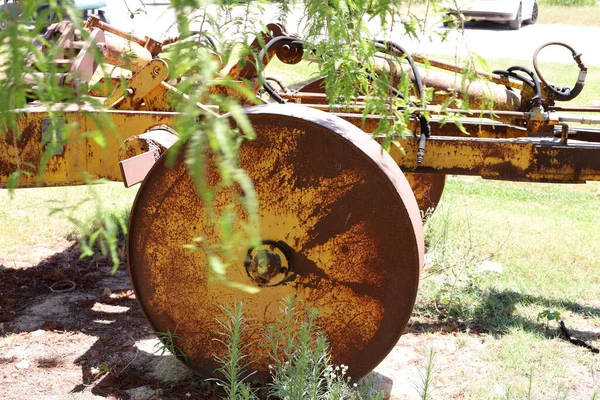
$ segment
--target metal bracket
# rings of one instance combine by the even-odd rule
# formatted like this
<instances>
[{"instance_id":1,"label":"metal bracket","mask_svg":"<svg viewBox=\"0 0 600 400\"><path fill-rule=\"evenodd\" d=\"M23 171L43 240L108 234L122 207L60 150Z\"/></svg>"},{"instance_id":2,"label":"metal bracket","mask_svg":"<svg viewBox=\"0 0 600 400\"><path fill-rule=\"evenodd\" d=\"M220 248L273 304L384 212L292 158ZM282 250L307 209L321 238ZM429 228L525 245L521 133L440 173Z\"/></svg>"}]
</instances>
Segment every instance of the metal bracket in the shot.
<instances>
[{"instance_id":1,"label":"metal bracket","mask_svg":"<svg viewBox=\"0 0 600 400\"><path fill-rule=\"evenodd\" d=\"M124 87L117 87L105 101L104 103L108 108L129 109L135 109L138 105L142 103L144 97L160 84L168 77L169 72L166 62L160 59L153 59L127 80Z\"/></svg>"},{"instance_id":2,"label":"metal bracket","mask_svg":"<svg viewBox=\"0 0 600 400\"><path fill-rule=\"evenodd\" d=\"M150 170L160 156L160 154L156 151L150 151L119 162L124 184L128 188L143 181Z\"/></svg>"}]
</instances>

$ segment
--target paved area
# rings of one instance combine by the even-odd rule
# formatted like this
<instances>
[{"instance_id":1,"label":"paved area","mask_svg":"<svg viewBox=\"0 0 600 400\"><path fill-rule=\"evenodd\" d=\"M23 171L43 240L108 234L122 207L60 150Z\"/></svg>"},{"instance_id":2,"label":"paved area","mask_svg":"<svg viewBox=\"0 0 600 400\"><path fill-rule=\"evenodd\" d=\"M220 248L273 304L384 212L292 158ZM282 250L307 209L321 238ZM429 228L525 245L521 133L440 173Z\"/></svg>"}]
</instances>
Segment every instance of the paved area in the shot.
<instances>
[{"instance_id":1,"label":"paved area","mask_svg":"<svg viewBox=\"0 0 600 400\"><path fill-rule=\"evenodd\" d=\"M509 58L523 60L531 60L536 49L544 43L555 41L567 43L583 54L583 59L586 64L600 64L600 54L594 46L595 38L600 37L600 27L553 25L527 25L517 31L508 30L508 26L491 23L469 23L464 31L448 31L437 21L432 21L427 34L418 40L408 38L404 33L399 22L390 33L377 32L379 37L397 41L409 51L432 55L465 55L469 51L474 52L484 58ZM168 7L170 1L156 1L136 2L110 1L107 11L113 24L141 35L145 35L158 39L176 35L174 14ZM247 21L255 24L255 29L259 29L258 22L265 22L277 21L278 12L276 3L263 5L263 10L251 10ZM570 53L554 47L540 52L540 60L569 63L573 62ZM303 10L301 6L296 6L288 19L286 25L289 32L303 32ZM245 17L248 13L244 7L239 7L233 14L238 17ZM234 27L222 26L205 28L210 31L217 29L231 32ZM373 32L381 30L380 25L376 20L370 23ZM215 7L209 11L215 16L219 12ZM448 33L446 41L442 41L441 36ZM221 17L219 21L226 20Z\"/></svg>"}]
</instances>

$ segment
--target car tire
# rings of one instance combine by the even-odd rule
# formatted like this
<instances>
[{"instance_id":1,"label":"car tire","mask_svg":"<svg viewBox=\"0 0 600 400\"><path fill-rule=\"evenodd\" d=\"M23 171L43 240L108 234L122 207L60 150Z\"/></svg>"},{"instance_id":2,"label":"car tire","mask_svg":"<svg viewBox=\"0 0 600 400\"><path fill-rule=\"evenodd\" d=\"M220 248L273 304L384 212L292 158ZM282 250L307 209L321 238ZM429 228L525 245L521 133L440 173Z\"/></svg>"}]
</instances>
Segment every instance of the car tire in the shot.
<instances>
[{"instance_id":1,"label":"car tire","mask_svg":"<svg viewBox=\"0 0 600 400\"><path fill-rule=\"evenodd\" d=\"M538 18L538 14L539 10L538 7L537 2L534 2L531 15L531 18L526 21L526 23L531 25L535 24Z\"/></svg>"},{"instance_id":2,"label":"car tire","mask_svg":"<svg viewBox=\"0 0 600 400\"><path fill-rule=\"evenodd\" d=\"M522 24L522 6L520 3L519 6L515 19L509 22L509 26L511 30L518 30L521 28Z\"/></svg>"}]
</instances>

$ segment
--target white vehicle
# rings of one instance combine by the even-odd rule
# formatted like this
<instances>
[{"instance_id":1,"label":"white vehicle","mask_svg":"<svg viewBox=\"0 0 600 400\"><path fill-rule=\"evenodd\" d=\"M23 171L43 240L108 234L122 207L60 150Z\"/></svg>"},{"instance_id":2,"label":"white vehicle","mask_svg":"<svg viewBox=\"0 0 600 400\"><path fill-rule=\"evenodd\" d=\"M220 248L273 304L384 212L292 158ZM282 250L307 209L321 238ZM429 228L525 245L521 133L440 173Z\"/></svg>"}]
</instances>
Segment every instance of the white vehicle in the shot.
<instances>
[{"instance_id":1,"label":"white vehicle","mask_svg":"<svg viewBox=\"0 0 600 400\"><path fill-rule=\"evenodd\" d=\"M538 17L538 6L536 0L446 0L443 4L447 14L458 15L459 13L464 16L465 20L490 21L509 24L510 29L517 30L521 28L522 24L534 24Z\"/></svg>"},{"instance_id":2,"label":"white vehicle","mask_svg":"<svg viewBox=\"0 0 600 400\"><path fill-rule=\"evenodd\" d=\"M82 19L86 20L89 15L95 15L99 17L101 21L109 23L105 8L106 4L106 0L74 0L73 2L74 6L82 12ZM5 21L6 18L20 18L21 12L19 1L15 0L0 0L0 30L4 29L6 24ZM36 15L47 20L48 24L55 22L56 16L48 13L49 6L47 1L39 1L38 7L36 11ZM63 0L56 0L59 6Z\"/></svg>"}]
</instances>

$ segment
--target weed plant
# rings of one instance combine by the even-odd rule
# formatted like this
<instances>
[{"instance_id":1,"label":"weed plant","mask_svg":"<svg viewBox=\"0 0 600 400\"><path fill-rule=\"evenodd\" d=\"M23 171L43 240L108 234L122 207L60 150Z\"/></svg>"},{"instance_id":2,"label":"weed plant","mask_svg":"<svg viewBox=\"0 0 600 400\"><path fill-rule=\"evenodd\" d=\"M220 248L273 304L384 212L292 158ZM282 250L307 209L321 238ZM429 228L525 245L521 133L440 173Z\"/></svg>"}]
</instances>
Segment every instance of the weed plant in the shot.
<instances>
[{"instance_id":1,"label":"weed plant","mask_svg":"<svg viewBox=\"0 0 600 400\"><path fill-rule=\"evenodd\" d=\"M266 397L287 400L382 400L386 396L381 392L373 389L371 383L361 384L350 384L351 378L347 376L347 367L343 365L333 366L326 338L320 331L316 321L319 311L309 308L303 318L299 312L299 302L291 297L282 301L282 319L268 326L263 333L271 363L270 368L271 380L266 387L253 389L249 382L253 374L248 369L251 360L245 350L250 345L242 340L245 332L251 321L243 318L242 305L237 304L230 308L222 308L226 317L218 319L223 331L218 333L220 337L219 342L226 348L225 357L216 359L221 366L218 371L225 377L217 381L226 394L227 399L245 400L258 399L259 389Z\"/></svg>"},{"instance_id":2,"label":"weed plant","mask_svg":"<svg viewBox=\"0 0 600 400\"><path fill-rule=\"evenodd\" d=\"M171 355L179 359L184 360L188 357L187 356L176 343L185 340L183 336L177 333L175 329L172 333L169 329L165 332L158 332L157 335L159 342L154 347L154 353L160 356L166 356ZM174 374L174 370L178 364L175 362L176 358L170 358L168 362L167 366L162 375L162 381L170 381Z\"/></svg>"},{"instance_id":3,"label":"weed plant","mask_svg":"<svg viewBox=\"0 0 600 400\"><path fill-rule=\"evenodd\" d=\"M424 370L419 372L421 380L417 388L420 396L421 400L427 400L431 398L431 394L434 389L433 385L435 372L435 348L430 348L428 353L428 357L426 366Z\"/></svg>"},{"instance_id":4,"label":"weed plant","mask_svg":"<svg viewBox=\"0 0 600 400\"><path fill-rule=\"evenodd\" d=\"M218 332L219 336L218 342L225 346L226 350L224 358L217 357L216 359L221 366L217 372L223 375L223 379L217 379L217 384L222 387L226 394L226 398L230 400L244 400L257 398L254 392L248 382L248 375L245 376L248 364L246 361L248 357L244 350L251 344L248 343L244 344L242 337L248 328L248 320L243 317L242 305L238 303L233 306L233 308L222 307L225 317L216 318L223 331Z\"/></svg>"},{"instance_id":5,"label":"weed plant","mask_svg":"<svg viewBox=\"0 0 600 400\"><path fill-rule=\"evenodd\" d=\"M489 322L500 308L502 301L494 296L490 296L490 292L485 290L486 280L485 274L478 269L481 263L486 260L477 253L477 244L473 238L469 219L462 216L458 217L450 207L441 206L428 221L426 236L430 265L424 278L433 278L429 293L435 304L435 310L446 318L464 323ZM457 231L463 233L459 239L454 235Z\"/></svg>"}]
</instances>

